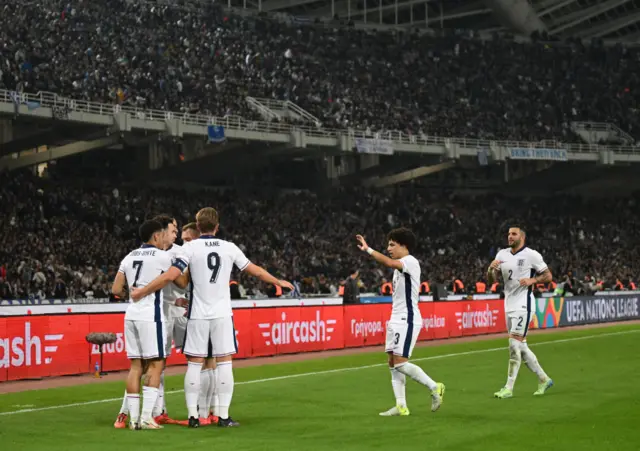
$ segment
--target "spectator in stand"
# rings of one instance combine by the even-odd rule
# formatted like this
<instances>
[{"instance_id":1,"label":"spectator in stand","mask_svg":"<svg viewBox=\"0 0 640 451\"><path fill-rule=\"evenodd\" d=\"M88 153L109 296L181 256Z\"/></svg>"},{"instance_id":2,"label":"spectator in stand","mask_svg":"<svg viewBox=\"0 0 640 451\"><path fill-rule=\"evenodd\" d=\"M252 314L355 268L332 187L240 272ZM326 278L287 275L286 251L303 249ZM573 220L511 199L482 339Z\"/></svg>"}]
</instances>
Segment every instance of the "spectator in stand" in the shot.
<instances>
[{"instance_id":1,"label":"spectator in stand","mask_svg":"<svg viewBox=\"0 0 640 451\"><path fill-rule=\"evenodd\" d=\"M476 275L483 271L483 262L504 245L504 236L499 235L501 218L516 217L530 225L530 243L546 256L552 271L560 277L571 274L576 286L587 272L606 282L605 288L613 288L620 273L625 290L640 272L640 220L636 197L591 201L577 197L559 196L548 199L514 199L495 194L476 196L445 195L407 185L390 193L371 189L339 189L319 195L311 192L279 193L218 190L213 197L225 225L220 231L220 236L240 244L252 242L251 259L267 262L268 270L281 276L296 275L302 295L320 294L333 295L342 277L361 263L350 239L353 229L367 229L367 242L384 244L385 234L391 228L388 221L411 226L422 239L414 254L421 260L423 280L451 285L459 278L468 291L475 287ZM64 287L68 298L83 297L92 290L94 298L105 291L105 283L113 273L125 250L137 246L135 232L141 221L160 212L171 212L181 224L192 221L193 212L212 199L211 189L183 191L179 189L119 184L116 199L112 182L98 179L84 180L64 177L56 180L55 170L49 180L38 178L27 172L16 171L0 177L0 222L0 234L3 238L0 260L8 268L6 282L13 297L24 299L33 295L52 297ZM360 268L360 278L367 291L376 291L390 277L389 273L367 263ZM245 297L264 296L267 289L240 275L238 282Z\"/></svg>"},{"instance_id":2,"label":"spectator in stand","mask_svg":"<svg viewBox=\"0 0 640 451\"><path fill-rule=\"evenodd\" d=\"M21 92L48 91L80 101L92 101L138 108L141 114L148 109L170 110L182 114L205 114L219 117L240 116L250 120L263 119L246 103L246 96L292 101L317 117L324 127L358 129L369 133L395 131L414 136L432 135L532 141L550 140L567 141L576 139L570 128L570 121L611 121L636 137L640 131L640 118L634 111L640 103L640 49L619 45L607 48L598 39L590 42L517 43L505 36L482 41L463 31L440 34L391 31L372 32L349 27L303 25L278 17L235 15L210 2L167 5L124 0L52 0L45 2L4 1L0 19L0 88Z\"/></svg>"}]
</instances>

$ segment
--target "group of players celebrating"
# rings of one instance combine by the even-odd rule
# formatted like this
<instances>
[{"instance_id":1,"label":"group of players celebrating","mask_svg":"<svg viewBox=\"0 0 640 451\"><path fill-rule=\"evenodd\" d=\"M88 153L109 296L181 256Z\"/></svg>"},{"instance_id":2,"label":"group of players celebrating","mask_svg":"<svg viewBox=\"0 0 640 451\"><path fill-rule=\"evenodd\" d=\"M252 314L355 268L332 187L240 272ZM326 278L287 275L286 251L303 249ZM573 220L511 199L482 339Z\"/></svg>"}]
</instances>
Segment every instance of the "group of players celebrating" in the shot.
<instances>
[{"instance_id":1,"label":"group of players celebrating","mask_svg":"<svg viewBox=\"0 0 640 451\"><path fill-rule=\"evenodd\" d=\"M266 283L293 291L292 283L278 279L262 268L250 262L237 245L216 237L219 227L217 210L207 207L197 213L195 222L182 227L183 246L175 245L178 229L175 219L161 215L143 223L139 230L142 246L130 252L123 260L113 283L112 292L130 301L125 315L125 348L131 364L122 405L114 426L118 428L143 429L161 429L163 424L183 424L193 428L213 424L223 427L240 426L229 414L234 388L232 357L237 351L229 284L233 267ZM405 395L406 375L429 390L433 413L442 406L446 385L434 381L421 367L409 362L422 326L422 319L418 305L421 276L420 262L411 254L417 244L415 235L404 227L389 232L387 246L388 257L372 249L361 235L356 236L358 248L386 267L394 269L392 314L387 325L385 346L396 404L380 416L405 416L410 414ZM509 361L507 385L494 395L499 398L510 398L522 359L540 379L536 395L543 395L554 383L543 370L526 342L533 301L532 285L551 280L551 274L539 253L525 246L525 230L520 227L510 227L508 237L509 247L499 251L488 270L488 280L493 281L501 272L505 288L505 308L509 338ZM167 413L164 392L164 369L173 344L183 351L189 363L183 386L189 419L182 421L172 420ZM140 404L141 379L145 382L142 391L142 410Z\"/></svg>"}]
</instances>

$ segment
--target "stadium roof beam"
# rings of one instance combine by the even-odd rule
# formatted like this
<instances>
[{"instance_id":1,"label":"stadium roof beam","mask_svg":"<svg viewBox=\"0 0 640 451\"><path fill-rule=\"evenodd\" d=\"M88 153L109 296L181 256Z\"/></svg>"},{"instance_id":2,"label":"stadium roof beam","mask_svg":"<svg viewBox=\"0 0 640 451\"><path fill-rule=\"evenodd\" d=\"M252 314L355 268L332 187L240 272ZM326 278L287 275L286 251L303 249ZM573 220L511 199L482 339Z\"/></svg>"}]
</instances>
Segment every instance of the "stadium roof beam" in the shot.
<instances>
[{"instance_id":1,"label":"stadium roof beam","mask_svg":"<svg viewBox=\"0 0 640 451\"><path fill-rule=\"evenodd\" d=\"M365 10L356 9L356 1L351 0L351 9L349 9L349 0L335 1L332 12L332 5L330 4L309 11L308 15L315 17L328 17L334 14L343 17L357 18L365 15ZM482 3L476 2L464 6L456 10L443 13L442 20L447 20L491 12L488 8L484 7ZM376 0L368 0L367 15L379 14L381 12L387 12L396 8L396 3L391 3L381 7L372 5ZM397 3L398 10L404 9L416 4L424 4L426 0L404 0ZM435 15L429 23L440 21L440 15Z\"/></svg>"},{"instance_id":2,"label":"stadium roof beam","mask_svg":"<svg viewBox=\"0 0 640 451\"><path fill-rule=\"evenodd\" d=\"M319 0L270 0L272 1L262 2L262 12L268 12L278 10L286 9L297 6L302 6L313 3L317 2Z\"/></svg>"},{"instance_id":3,"label":"stadium roof beam","mask_svg":"<svg viewBox=\"0 0 640 451\"><path fill-rule=\"evenodd\" d=\"M529 35L535 31L543 31L547 29L546 25L541 19L528 0L485 0L485 4L491 8L500 22L513 30L523 34Z\"/></svg>"},{"instance_id":4,"label":"stadium roof beam","mask_svg":"<svg viewBox=\"0 0 640 451\"><path fill-rule=\"evenodd\" d=\"M572 28L584 22L609 10L627 3L630 0L610 0L603 4L596 5L586 10L576 12L576 13L561 17L559 20L554 23L563 22L562 25L550 29L549 34L556 34L568 29Z\"/></svg>"},{"instance_id":5,"label":"stadium roof beam","mask_svg":"<svg viewBox=\"0 0 640 451\"><path fill-rule=\"evenodd\" d=\"M539 17L547 15L557 10L576 2L576 0L566 0L562 1L556 0L552 0L552 1L543 3L545 4L540 4L541 9L538 13Z\"/></svg>"},{"instance_id":6,"label":"stadium roof beam","mask_svg":"<svg viewBox=\"0 0 640 451\"><path fill-rule=\"evenodd\" d=\"M379 188L384 187L411 180L452 168L456 166L456 162L452 161L448 161L430 166L425 166L384 177L375 177L363 181L363 186L371 186Z\"/></svg>"},{"instance_id":7,"label":"stadium roof beam","mask_svg":"<svg viewBox=\"0 0 640 451\"><path fill-rule=\"evenodd\" d=\"M49 161L62 158L76 154L83 153L92 150L108 147L118 143L120 138L118 134L113 135L90 141L78 141L65 145L51 148L46 151L37 153L31 153L27 155L15 158L11 155L0 158L0 170L6 169L11 170L35 165Z\"/></svg>"},{"instance_id":8,"label":"stadium roof beam","mask_svg":"<svg viewBox=\"0 0 640 451\"><path fill-rule=\"evenodd\" d=\"M591 27L574 34L578 37L583 38L600 38L616 31L622 28L637 22L640 21L640 12L636 12L616 20L607 21L601 25L595 27Z\"/></svg>"}]
</instances>

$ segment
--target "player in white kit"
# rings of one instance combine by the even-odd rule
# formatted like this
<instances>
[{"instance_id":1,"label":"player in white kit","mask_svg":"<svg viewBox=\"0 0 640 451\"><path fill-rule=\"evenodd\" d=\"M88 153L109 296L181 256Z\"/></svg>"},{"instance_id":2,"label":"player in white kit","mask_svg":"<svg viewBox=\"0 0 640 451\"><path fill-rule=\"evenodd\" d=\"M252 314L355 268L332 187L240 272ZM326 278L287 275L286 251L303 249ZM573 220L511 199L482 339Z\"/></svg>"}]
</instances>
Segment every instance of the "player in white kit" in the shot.
<instances>
[{"instance_id":1,"label":"player in white kit","mask_svg":"<svg viewBox=\"0 0 640 451\"><path fill-rule=\"evenodd\" d=\"M198 400L201 382L201 370L203 363L209 352L209 340L211 340L212 355L216 358L218 375L219 427L230 427L240 425L229 417L229 408L233 394L234 382L232 367L232 355L237 352L229 287L230 276L234 265L243 271L265 282L292 290L293 286L289 282L277 279L262 268L252 264L235 244L216 238L219 225L218 214L214 208L203 208L195 217L201 236L183 246L184 255L180 266L184 268L188 266L191 277L191 300L188 310L187 334L183 351L189 361L187 373L185 377L185 396L188 410L189 426L194 428L200 426L198 414ZM144 289L132 291L132 298L142 298L150 292L159 289L169 283L168 276L162 275Z\"/></svg>"},{"instance_id":2,"label":"player in white kit","mask_svg":"<svg viewBox=\"0 0 640 451\"><path fill-rule=\"evenodd\" d=\"M373 257L377 262L394 269L393 282L393 301L391 317L387 326L385 351L388 355L388 362L392 378L392 386L396 401L396 405L387 411L379 413L383 416L406 416L410 414L406 401L405 389L407 376L429 388L432 400L431 411L436 412L442 404L445 390L444 384L435 382L418 366L409 362L414 347L422 326L422 320L419 308L419 288L421 279L421 269L418 260L409 253L416 246L416 238L412 231L405 228L391 230L388 236L388 251L390 258L370 248L361 234L356 236L359 243L358 247Z\"/></svg>"},{"instance_id":3,"label":"player in white kit","mask_svg":"<svg viewBox=\"0 0 640 451\"><path fill-rule=\"evenodd\" d=\"M165 318L162 306L163 294L160 289L137 299L129 298L130 302L125 315L125 347L131 366L127 380L127 399L130 418L129 429L161 429L151 416L156 403L165 356L166 342ZM163 250L165 237L164 228L158 221L149 220L143 223L140 229L140 237L144 244L131 252L123 259L111 289L114 294L125 294L125 283L133 290L147 285L161 274L167 274L170 281L174 280L183 272L173 266L173 260L170 254ZM143 389L143 398L142 413L140 419L140 380L146 367L147 382Z\"/></svg>"},{"instance_id":4,"label":"player in white kit","mask_svg":"<svg viewBox=\"0 0 640 451\"><path fill-rule=\"evenodd\" d=\"M542 395L554 384L552 379L544 372L535 355L529 348L526 341L527 334L534 304L534 298L532 292L533 286L538 283L549 283L552 279L552 275L540 253L525 246L526 234L522 227L514 226L508 230L508 240L509 248L500 250L488 270L488 280L491 285L497 278L497 271L501 272L504 281L505 303L505 312L509 337L509 355L508 378L505 386L493 395L498 398L511 398L513 394L513 388L523 359L528 368L538 376L539 382L538 389L533 395Z\"/></svg>"},{"instance_id":5,"label":"player in white kit","mask_svg":"<svg viewBox=\"0 0 640 451\"><path fill-rule=\"evenodd\" d=\"M172 340L176 339L176 347L181 347L184 337L184 330L186 326L185 309L176 305L177 296L186 291L177 286L177 281L163 289L163 310L165 317L166 346L165 351L165 359L171 354L172 344ZM162 249L167 251L174 259L181 246L173 245L177 237L177 224L176 220L166 215L160 215L153 218L153 220L159 222L163 227ZM166 405L164 395L164 369L166 366L166 359L162 371L156 404L153 410L153 416L155 421L159 424L166 424L175 423L175 421L170 419L166 412ZM126 390L121 408L114 426L116 428L126 428L128 408L127 395ZM183 320L177 319L177 317L182 314Z\"/></svg>"}]
</instances>

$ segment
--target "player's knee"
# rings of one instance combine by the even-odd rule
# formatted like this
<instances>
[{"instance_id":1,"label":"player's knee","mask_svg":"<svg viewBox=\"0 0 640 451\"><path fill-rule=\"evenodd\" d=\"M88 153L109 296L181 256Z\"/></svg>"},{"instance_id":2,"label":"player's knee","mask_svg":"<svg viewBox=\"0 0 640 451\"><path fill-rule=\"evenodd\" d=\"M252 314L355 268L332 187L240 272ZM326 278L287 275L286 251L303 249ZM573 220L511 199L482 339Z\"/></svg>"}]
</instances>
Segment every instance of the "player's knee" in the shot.
<instances>
[{"instance_id":1,"label":"player's knee","mask_svg":"<svg viewBox=\"0 0 640 451\"><path fill-rule=\"evenodd\" d=\"M219 363L230 362L232 361L232 357L230 354L229 356L225 356L216 358L216 362Z\"/></svg>"},{"instance_id":2,"label":"player's knee","mask_svg":"<svg viewBox=\"0 0 640 451\"><path fill-rule=\"evenodd\" d=\"M514 338L510 338L509 341L509 347L510 359L513 360L517 360L517 361L521 360L521 354L520 341Z\"/></svg>"}]
</instances>

